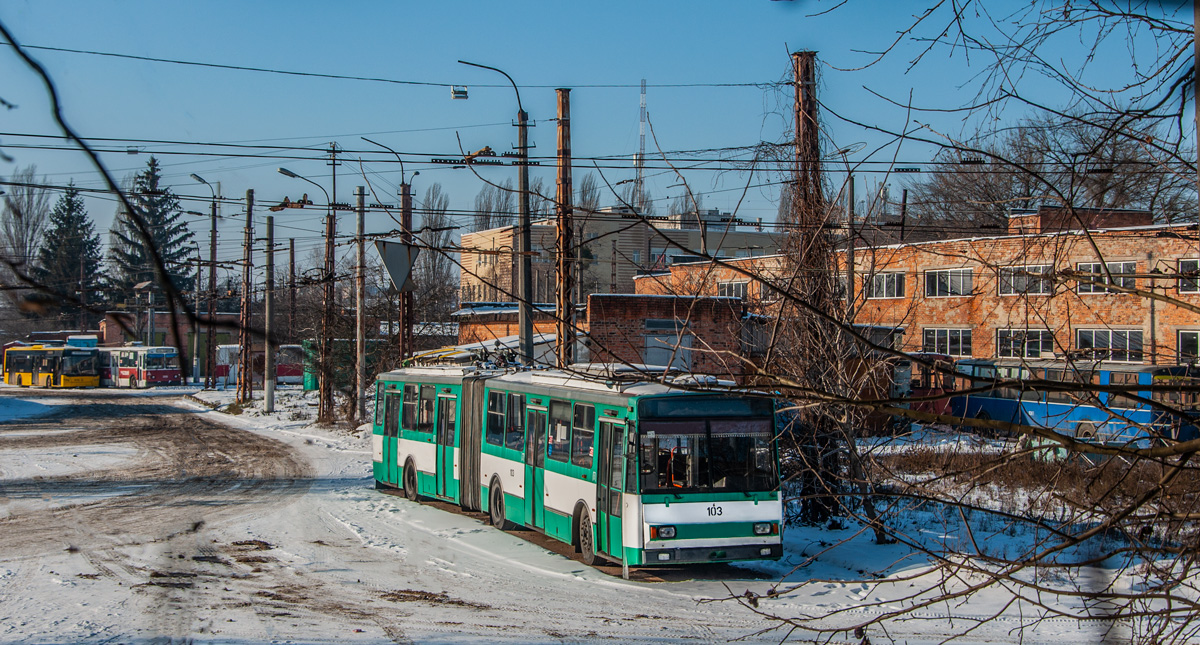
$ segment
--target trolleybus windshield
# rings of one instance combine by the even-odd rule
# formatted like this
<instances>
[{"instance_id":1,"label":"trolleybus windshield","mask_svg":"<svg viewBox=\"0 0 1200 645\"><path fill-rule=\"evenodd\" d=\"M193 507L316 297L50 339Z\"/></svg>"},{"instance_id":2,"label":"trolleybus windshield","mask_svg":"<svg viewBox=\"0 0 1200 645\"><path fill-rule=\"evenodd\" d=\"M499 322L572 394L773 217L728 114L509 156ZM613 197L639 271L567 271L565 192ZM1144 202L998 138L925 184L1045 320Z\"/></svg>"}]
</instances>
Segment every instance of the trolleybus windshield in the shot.
<instances>
[{"instance_id":1,"label":"trolleybus windshield","mask_svg":"<svg viewBox=\"0 0 1200 645\"><path fill-rule=\"evenodd\" d=\"M770 400L746 398L673 397L641 402L639 429L641 457L641 490L645 493L748 492L775 490L778 482L775 454L773 409Z\"/></svg>"},{"instance_id":2,"label":"trolleybus windshield","mask_svg":"<svg viewBox=\"0 0 1200 645\"><path fill-rule=\"evenodd\" d=\"M177 355L173 354L147 354L145 357L145 369L178 369Z\"/></svg>"}]
</instances>

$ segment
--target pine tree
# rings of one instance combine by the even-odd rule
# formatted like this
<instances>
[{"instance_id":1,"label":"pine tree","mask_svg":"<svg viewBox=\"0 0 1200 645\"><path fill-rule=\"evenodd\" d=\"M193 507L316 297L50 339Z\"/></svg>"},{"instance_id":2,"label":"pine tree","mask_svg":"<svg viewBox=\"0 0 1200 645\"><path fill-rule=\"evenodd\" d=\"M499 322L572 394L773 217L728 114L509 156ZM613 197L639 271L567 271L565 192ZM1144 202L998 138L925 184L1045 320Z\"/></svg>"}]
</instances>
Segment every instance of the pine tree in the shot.
<instances>
[{"instance_id":1,"label":"pine tree","mask_svg":"<svg viewBox=\"0 0 1200 645\"><path fill-rule=\"evenodd\" d=\"M193 235L183 220L178 198L170 189L161 185L161 167L156 158L150 157L147 169L128 180L130 187L127 193L149 236L148 240L143 237L130 214L123 206L119 207L110 235L109 260L113 267L112 284L117 299L131 297L133 285L151 280L157 282L150 247L156 249L164 264L167 277L178 291L189 291L193 288L194 275L190 273L188 263Z\"/></svg>"},{"instance_id":2,"label":"pine tree","mask_svg":"<svg viewBox=\"0 0 1200 645\"><path fill-rule=\"evenodd\" d=\"M98 299L96 293L99 289L101 255L100 239L88 215L82 198L72 182L54 206L49 219L49 227L38 253L35 272L35 277L42 286L56 294L61 304L61 313L68 317L77 316L82 308L72 303L82 298L93 302Z\"/></svg>"}]
</instances>

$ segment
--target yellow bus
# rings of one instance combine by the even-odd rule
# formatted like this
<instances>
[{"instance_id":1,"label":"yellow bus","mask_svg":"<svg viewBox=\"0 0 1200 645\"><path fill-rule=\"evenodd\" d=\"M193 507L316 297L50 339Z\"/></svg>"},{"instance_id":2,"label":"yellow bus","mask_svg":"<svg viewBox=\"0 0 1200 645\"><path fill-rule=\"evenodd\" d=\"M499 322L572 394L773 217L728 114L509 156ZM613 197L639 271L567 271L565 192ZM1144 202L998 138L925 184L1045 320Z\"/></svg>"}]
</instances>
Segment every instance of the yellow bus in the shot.
<instances>
[{"instance_id":1,"label":"yellow bus","mask_svg":"<svg viewBox=\"0 0 1200 645\"><path fill-rule=\"evenodd\" d=\"M5 351L3 365L3 380L8 385L64 388L81 387L98 387L100 383L100 372L99 351L95 348L86 348L63 346L32 345L12 347Z\"/></svg>"}]
</instances>

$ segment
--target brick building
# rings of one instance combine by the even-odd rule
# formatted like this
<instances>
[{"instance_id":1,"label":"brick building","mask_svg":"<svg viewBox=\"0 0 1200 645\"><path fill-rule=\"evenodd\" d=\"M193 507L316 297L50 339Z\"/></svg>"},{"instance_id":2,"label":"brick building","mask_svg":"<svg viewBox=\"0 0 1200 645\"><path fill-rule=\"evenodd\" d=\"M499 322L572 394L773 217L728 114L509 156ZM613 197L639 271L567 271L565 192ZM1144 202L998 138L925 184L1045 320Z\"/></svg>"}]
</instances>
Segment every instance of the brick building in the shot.
<instances>
[{"instance_id":1,"label":"brick building","mask_svg":"<svg viewBox=\"0 0 1200 645\"><path fill-rule=\"evenodd\" d=\"M844 288L855 297L855 324L894 330L896 346L906 351L927 351L974 357L1031 357L1079 351L1099 354L1116 361L1162 363L1194 360L1200 352L1200 239L1195 225L1150 225L1150 213L1134 211L1077 211L1070 219L1058 208L1013 216L1007 235L855 248L854 270L848 272L845 252L838 256ZM670 267L669 272L638 277L637 292L741 296L753 312L771 313L773 291L733 270L696 263ZM736 259L730 263L773 281L785 281L784 257Z\"/></svg>"},{"instance_id":2,"label":"brick building","mask_svg":"<svg viewBox=\"0 0 1200 645\"><path fill-rule=\"evenodd\" d=\"M743 373L743 320L747 314L745 304L740 298L671 295L594 294L588 298L588 344L592 362L604 363L613 362L669 366L685 371L707 374L736 376Z\"/></svg>"}]
</instances>

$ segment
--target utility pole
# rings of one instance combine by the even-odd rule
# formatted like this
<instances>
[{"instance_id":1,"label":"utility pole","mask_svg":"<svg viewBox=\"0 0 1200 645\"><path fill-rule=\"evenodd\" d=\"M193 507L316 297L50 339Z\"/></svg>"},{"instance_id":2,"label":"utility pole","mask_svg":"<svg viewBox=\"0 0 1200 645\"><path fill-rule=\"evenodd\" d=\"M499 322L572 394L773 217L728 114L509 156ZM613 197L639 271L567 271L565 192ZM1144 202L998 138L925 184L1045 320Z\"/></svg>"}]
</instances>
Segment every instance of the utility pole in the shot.
<instances>
[{"instance_id":1,"label":"utility pole","mask_svg":"<svg viewBox=\"0 0 1200 645\"><path fill-rule=\"evenodd\" d=\"M193 383L199 383L200 360L198 351L199 341L200 300L200 292L202 281L202 268L203 264L201 259L199 246L197 244L196 249L196 279L193 291L193 295L195 302L195 321L192 326L193 344L193 350L192 354L193 364Z\"/></svg>"},{"instance_id":2,"label":"utility pole","mask_svg":"<svg viewBox=\"0 0 1200 645\"><path fill-rule=\"evenodd\" d=\"M254 189L248 189L246 195L246 219L244 229L243 272L241 302L239 321L239 369L237 383L237 395L236 400L240 403L249 403L252 399L252 337L250 331L251 325L252 293L252 239L253 225L252 218L254 195Z\"/></svg>"},{"instance_id":3,"label":"utility pole","mask_svg":"<svg viewBox=\"0 0 1200 645\"><path fill-rule=\"evenodd\" d=\"M534 360L533 337L531 216L530 212L529 193L528 134L528 113L519 107L518 118L519 137L518 146L518 161L520 165L519 182L520 272L519 335L521 354L526 365L532 365Z\"/></svg>"},{"instance_id":4,"label":"utility pole","mask_svg":"<svg viewBox=\"0 0 1200 645\"><path fill-rule=\"evenodd\" d=\"M573 361L575 338L575 308L572 296L573 281L572 277L574 244L573 235L573 222L570 117L570 88L560 88L556 90L558 101L558 160L556 203L557 262L556 289L557 363L559 368L567 368Z\"/></svg>"},{"instance_id":5,"label":"utility pole","mask_svg":"<svg viewBox=\"0 0 1200 645\"><path fill-rule=\"evenodd\" d=\"M413 292L400 291L400 319L399 323L400 337L400 357L402 362L414 353L414 313ZM401 209L401 241L405 244L411 244L413 239L412 232L413 201L411 191L411 185L403 181L400 185Z\"/></svg>"},{"instance_id":6,"label":"utility pole","mask_svg":"<svg viewBox=\"0 0 1200 645\"><path fill-rule=\"evenodd\" d=\"M208 288L208 320L206 340L206 373L205 388L214 388L216 384L215 369L215 361L216 351L214 333L214 329L216 314L216 264L217 242L217 203L215 193L211 203L210 232L210 253L209 264L210 268Z\"/></svg>"},{"instance_id":7,"label":"utility pole","mask_svg":"<svg viewBox=\"0 0 1200 645\"><path fill-rule=\"evenodd\" d=\"M355 190L356 202L356 231L357 253L356 280L356 375L357 421L362 424L366 416L366 403L364 399L366 388L366 372L365 341L366 323L364 310L365 302L365 260L364 237L365 202L365 187L357 186Z\"/></svg>"},{"instance_id":8,"label":"utility pole","mask_svg":"<svg viewBox=\"0 0 1200 645\"><path fill-rule=\"evenodd\" d=\"M264 365L264 412L269 413L274 412L274 400L276 380L275 352L276 348L273 336L274 256L274 216L268 215L266 219L266 263L264 313L264 348L265 352Z\"/></svg>"},{"instance_id":9,"label":"utility pole","mask_svg":"<svg viewBox=\"0 0 1200 645\"><path fill-rule=\"evenodd\" d=\"M296 289L295 258L295 238L289 238L289 302L288 335L287 337L289 342L295 342Z\"/></svg>"},{"instance_id":10,"label":"utility pole","mask_svg":"<svg viewBox=\"0 0 1200 645\"><path fill-rule=\"evenodd\" d=\"M332 198L327 209L324 271L323 282L323 308L319 379L319 398L318 417L324 424L332 421L333 410L332 359L332 340L334 285L334 241L336 229L336 218Z\"/></svg>"},{"instance_id":11,"label":"utility pole","mask_svg":"<svg viewBox=\"0 0 1200 645\"><path fill-rule=\"evenodd\" d=\"M907 207L908 189L906 188L902 190L901 212L900 217L900 223L899 242L904 242L907 216Z\"/></svg>"}]
</instances>

